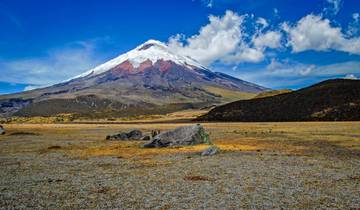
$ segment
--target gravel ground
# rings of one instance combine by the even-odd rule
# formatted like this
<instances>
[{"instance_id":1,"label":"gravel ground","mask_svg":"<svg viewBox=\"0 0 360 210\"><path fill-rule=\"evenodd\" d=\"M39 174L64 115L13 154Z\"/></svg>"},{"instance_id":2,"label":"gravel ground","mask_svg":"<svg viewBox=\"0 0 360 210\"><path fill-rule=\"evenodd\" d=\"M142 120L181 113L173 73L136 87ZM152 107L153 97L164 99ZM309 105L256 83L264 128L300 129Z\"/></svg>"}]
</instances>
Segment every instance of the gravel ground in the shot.
<instances>
[{"instance_id":1,"label":"gravel ground","mask_svg":"<svg viewBox=\"0 0 360 210\"><path fill-rule=\"evenodd\" d=\"M125 157L107 156L77 157L69 155L55 148L45 152L38 152L47 141L46 139L36 140L36 135L30 146L24 146L29 143L19 139L13 142L8 139L0 141L0 180L0 209L153 209L310 209L360 209L360 157L356 155L347 157L326 155L302 155L283 153L279 151L247 151L223 152L216 156L204 157L195 152L165 154L146 156ZM22 146L22 152L8 151L18 144ZM63 141L61 146L66 145L70 142Z\"/></svg>"}]
</instances>

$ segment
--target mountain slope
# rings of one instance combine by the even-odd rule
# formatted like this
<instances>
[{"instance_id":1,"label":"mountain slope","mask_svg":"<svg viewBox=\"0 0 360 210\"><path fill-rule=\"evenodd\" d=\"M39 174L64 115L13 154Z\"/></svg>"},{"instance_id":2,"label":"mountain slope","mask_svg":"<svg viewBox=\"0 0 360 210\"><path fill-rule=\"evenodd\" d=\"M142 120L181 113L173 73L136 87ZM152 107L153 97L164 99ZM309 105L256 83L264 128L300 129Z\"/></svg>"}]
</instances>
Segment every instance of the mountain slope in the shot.
<instances>
[{"instance_id":1,"label":"mountain slope","mask_svg":"<svg viewBox=\"0 0 360 210\"><path fill-rule=\"evenodd\" d=\"M292 92L292 90L288 89L283 89L279 90L275 90L267 91L260 93L253 98L261 98L274 96L278 95Z\"/></svg>"},{"instance_id":2,"label":"mountain slope","mask_svg":"<svg viewBox=\"0 0 360 210\"><path fill-rule=\"evenodd\" d=\"M63 113L73 113L81 115L89 115L93 117L134 115L132 114L161 113L188 108L205 106L211 104L219 104L243 98L248 98L267 89L257 85L220 73L213 72L190 58L175 54L164 44L157 41L151 40L134 49L93 69L62 83L49 87L11 95L0 96L0 115L5 116L17 115L22 116L48 116ZM214 88L222 89L226 92L232 92L240 97L230 98L222 95L218 92L210 91Z\"/></svg>"},{"instance_id":3,"label":"mountain slope","mask_svg":"<svg viewBox=\"0 0 360 210\"><path fill-rule=\"evenodd\" d=\"M322 82L309 87L292 92L269 97L246 100L242 100L223 105L215 108L205 115L198 118L198 120L214 121L315 121L322 120L326 121L343 120L360 120L360 80L354 80L336 79Z\"/></svg>"}]
</instances>

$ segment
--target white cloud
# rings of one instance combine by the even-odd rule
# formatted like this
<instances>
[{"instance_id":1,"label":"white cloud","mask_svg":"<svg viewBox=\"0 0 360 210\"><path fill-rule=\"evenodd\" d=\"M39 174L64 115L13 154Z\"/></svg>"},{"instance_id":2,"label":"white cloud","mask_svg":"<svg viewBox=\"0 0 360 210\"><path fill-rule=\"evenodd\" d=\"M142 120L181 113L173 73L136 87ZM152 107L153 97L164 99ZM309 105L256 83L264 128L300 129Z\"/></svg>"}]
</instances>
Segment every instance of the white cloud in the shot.
<instances>
[{"instance_id":1,"label":"white cloud","mask_svg":"<svg viewBox=\"0 0 360 210\"><path fill-rule=\"evenodd\" d=\"M46 87L48 85L29 85L25 87L24 90L24 91L28 91L40 88Z\"/></svg>"},{"instance_id":2,"label":"white cloud","mask_svg":"<svg viewBox=\"0 0 360 210\"><path fill-rule=\"evenodd\" d=\"M283 64L274 58L272 58L270 64L267 65L266 69L270 71L280 68L284 65Z\"/></svg>"},{"instance_id":3,"label":"white cloud","mask_svg":"<svg viewBox=\"0 0 360 210\"><path fill-rule=\"evenodd\" d=\"M347 74L347 76L346 74L344 78L346 79L350 79L357 80L358 78L353 74Z\"/></svg>"},{"instance_id":4,"label":"white cloud","mask_svg":"<svg viewBox=\"0 0 360 210\"><path fill-rule=\"evenodd\" d=\"M285 77L292 77L307 76L313 73L315 69L315 65L307 65L299 63L289 61L289 60L278 61L277 59L273 58L266 68L266 71L264 71L264 74L268 76Z\"/></svg>"},{"instance_id":5,"label":"white cloud","mask_svg":"<svg viewBox=\"0 0 360 210\"><path fill-rule=\"evenodd\" d=\"M252 69L244 72L238 71L237 76L241 78L267 87L274 88L295 87L302 86L302 88L304 84L311 84L330 78L344 78L344 75L349 75L348 77L352 77L350 75L360 75L360 62L357 61L338 63L327 65L318 66L313 64L305 64L285 59L286 60L278 60L273 58L269 64L267 65L265 69L261 67Z\"/></svg>"},{"instance_id":6,"label":"white cloud","mask_svg":"<svg viewBox=\"0 0 360 210\"><path fill-rule=\"evenodd\" d=\"M360 14L358 13L353 13L352 15L353 19L357 22L359 22Z\"/></svg>"},{"instance_id":7,"label":"white cloud","mask_svg":"<svg viewBox=\"0 0 360 210\"><path fill-rule=\"evenodd\" d=\"M232 65L247 62L255 63L263 61L268 54L275 51L267 52L267 49L279 49L283 48L283 39L285 33L286 37L286 46L291 48L294 53L311 50L318 51L328 51L333 50L345 52L352 54L360 54L360 37L353 36L358 32L359 14L354 12L353 17L354 23L350 24L347 31L338 26L333 26L330 20L320 15L309 14L293 24L287 22L283 23L281 29L271 29L269 22L265 19L261 17L256 19L253 15L240 15L231 11L226 11L225 15L220 17L211 15L209 18L209 23L201 28L198 34L188 37L179 34L170 38L168 44L173 51L191 57L205 65L209 65L213 63L218 62ZM341 1L329 0L329 2L336 11L340 10L342 3ZM254 30L251 30L250 26L255 26ZM273 11L278 13L277 9ZM277 31L282 29L284 31Z\"/></svg>"},{"instance_id":8,"label":"white cloud","mask_svg":"<svg viewBox=\"0 0 360 210\"><path fill-rule=\"evenodd\" d=\"M360 37L349 38L343 33L340 27L334 27L330 25L330 20L322 18L323 17L311 14L306 16L299 20L295 26L291 26L287 23L283 23L283 30L288 33L288 46L292 47L293 52L300 52L308 50L322 51L335 50L346 52L354 54L360 54Z\"/></svg>"},{"instance_id":9,"label":"white cloud","mask_svg":"<svg viewBox=\"0 0 360 210\"><path fill-rule=\"evenodd\" d=\"M274 18L279 18L280 17L279 14L279 10L276 8L273 9L273 14Z\"/></svg>"},{"instance_id":10,"label":"white cloud","mask_svg":"<svg viewBox=\"0 0 360 210\"><path fill-rule=\"evenodd\" d=\"M209 8L212 8L214 6L213 2L214 4L214 0L200 0L201 3L205 6ZM196 0L192 0L193 2Z\"/></svg>"},{"instance_id":11,"label":"white cloud","mask_svg":"<svg viewBox=\"0 0 360 210\"><path fill-rule=\"evenodd\" d=\"M99 63L99 59L94 52L94 43L90 42L75 42L63 49L49 51L47 56L36 58L30 58L7 61L0 61L0 81L13 83L32 84L27 89L40 86L48 85L60 82L79 74Z\"/></svg>"},{"instance_id":12,"label":"white cloud","mask_svg":"<svg viewBox=\"0 0 360 210\"><path fill-rule=\"evenodd\" d=\"M317 67L316 71L311 75L316 76L330 77L343 75L350 74L359 74L360 72L360 62L356 61L349 61L351 62L346 62L333 64L324 66Z\"/></svg>"},{"instance_id":13,"label":"white cloud","mask_svg":"<svg viewBox=\"0 0 360 210\"><path fill-rule=\"evenodd\" d=\"M286 60L282 61L275 60L277 59L272 59L270 63L266 68L267 74L268 75L287 77L297 76L312 77L331 77L350 74L360 74L360 62L355 61L331 64L329 65L317 66L313 64L305 64L294 62Z\"/></svg>"},{"instance_id":14,"label":"white cloud","mask_svg":"<svg viewBox=\"0 0 360 210\"><path fill-rule=\"evenodd\" d=\"M256 22L258 24L262 26L262 29L266 28L270 25L269 24L266 19L265 19L261 17L259 17Z\"/></svg>"},{"instance_id":15,"label":"white cloud","mask_svg":"<svg viewBox=\"0 0 360 210\"><path fill-rule=\"evenodd\" d=\"M198 34L187 38L182 35L177 35L170 38L168 44L172 50L183 55L191 57L205 65L218 61L230 64L236 64L244 62L258 62L263 60L265 56L264 53L267 48L273 48L278 47L280 38L278 32L270 32L255 34L253 40L247 40L248 35L244 24L247 15L239 15L231 11L226 11L225 15L221 17L213 16L214 15L209 16L209 23L201 28ZM267 20L259 18L256 22L263 28L268 25ZM256 41L256 45L252 42L252 41ZM270 39L275 37L275 40Z\"/></svg>"},{"instance_id":16,"label":"white cloud","mask_svg":"<svg viewBox=\"0 0 360 210\"><path fill-rule=\"evenodd\" d=\"M326 13L335 15L338 14L341 8L343 3L342 0L326 0L327 5L328 3L327 7L324 8L324 12Z\"/></svg>"},{"instance_id":17,"label":"white cloud","mask_svg":"<svg viewBox=\"0 0 360 210\"><path fill-rule=\"evenodd\" d=\"M227 64L236 64L244 62L248 62L255 63L259 62L263 60L265 56L263 52L262 51L258 49L252 48L246 47L248 46L242 47L240 45L239 50L240 51L233 53L235 54L230 54L224 57L223 57L221 61Z\"/></svg>"},{"instance_id":18,"label":"white cloud","mask_svg":"<svg viewBox=\"0 0 360 210\"><path fill-rule=\"evenodd\" d=\"M207 7L212 8L213 6L213 0L209 0L207 6Z\"/></svg>"},{"instance_id":19,"label":"white cloud","mask_svg":"<svg viewBox=\"0 0 360 210\"><path fill-rule=\"evenodd\" d=\"M240 16L235 13L231 11L227 11L223 17L209 16L209 24L201 28L198 34L186 39L187 44L185 45L180 41L181 36L178 35L169 39L169 47L178 53L186 55L191 57L195 59L204 64L208 64L214 61L223 59L225 57L230 53L236 51L237 46L241 43L243 34L241 27L244 20L245 16Z\"/></svg>"},{"instance_id":20,"label":"white cloud","mask_svg":"<svg viewBox=\"0 0 360 210\"><path fill-rule=\"evenodd\" d=\"M306 66L306 68L301 68L299 72L301 76L302 75L303 76L310 75L315 68L315 65L308 65L310 66Z\"/></svg>"},{"instance_id":21,"label":"white cloud","mask_svg":"<svg viewBox=\"0 0 360 210\"><path fill-rule=\"evenodd\" d=\"M351 36L357 35L360 29L360 14L358 13L353 13L352 15L353 21L349 23L348 29L347 32L348 35Z\"/></svg>"},{"instance_id":22,"label":"white cloud","mask_svg":"<svg viewBox=\"0 0 360 210\"><path fill-rule=\"evenodd\" d=\"M252 39L255 47L258 48L266 48L264 47L273 48L280 48L281 46L281 40L282 36L280 32L276 31L269 31L263 34L260 34Z\"/></svg>"},{"instance_id":23,"label":"white cloud","mask_svg":"<svg viewBox=\"0 0 360 210\"><path fill-rule=\"evenodd\" d=\"M279 48L281 47L281 43L282 35L279 31L271 31L269 30L265 32L263 30L270 26L267 20L261 17L259 17L256 21L256 31L251 40L253 45L256 49L262 49L263 52L266 48Z\"/></svg>"}]
</instances>

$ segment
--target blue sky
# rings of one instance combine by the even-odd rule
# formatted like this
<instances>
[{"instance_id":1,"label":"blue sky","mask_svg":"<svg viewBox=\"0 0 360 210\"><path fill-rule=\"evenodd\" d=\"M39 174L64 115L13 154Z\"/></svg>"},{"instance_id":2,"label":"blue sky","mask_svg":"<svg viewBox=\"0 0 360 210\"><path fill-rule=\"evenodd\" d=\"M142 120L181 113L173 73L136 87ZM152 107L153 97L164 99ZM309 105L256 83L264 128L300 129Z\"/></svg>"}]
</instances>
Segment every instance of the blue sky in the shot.
<instances>
[{"instance_id":1,"label":"blue sky","mask_svg":"<svg viewBox=\"0 0 360 210\"><path fill-rule=\"evenodd\" d=\"M156 1L74 0L51 1L43 0L26 1L20 0L0 0L0 94L22 91L64 81L135 47L149 39L156 39L167 43L174 51L194 58L215 71L222 71L231 75L272 88L299 88L328 78L360 78L360 0L305 0L301 1L289 0L175 0L171 1L161 0Z\"/></svg>"}]
</instances>

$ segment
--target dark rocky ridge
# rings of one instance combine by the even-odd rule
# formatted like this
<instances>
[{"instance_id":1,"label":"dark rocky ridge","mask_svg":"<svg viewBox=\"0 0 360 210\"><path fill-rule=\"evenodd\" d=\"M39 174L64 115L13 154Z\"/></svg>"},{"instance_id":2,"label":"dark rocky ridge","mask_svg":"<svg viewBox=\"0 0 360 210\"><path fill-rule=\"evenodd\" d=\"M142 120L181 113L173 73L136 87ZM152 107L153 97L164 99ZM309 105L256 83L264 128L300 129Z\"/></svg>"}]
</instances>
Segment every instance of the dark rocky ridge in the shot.
<instances>
[{"instance_id":1,"label":"dark rocky ridge","mask_svg":"<svg viewBox=\"0 0 360 210\"><path fill-rule=\"evenodd\" d=\"M242 100L216 107L208 113L198 118L201 121L247 121L252 122L259 121L343 121L360 120L360 80L333 79L325 81L297 91L268 97L246 100Z\"/></svg>"}]
</instances>

